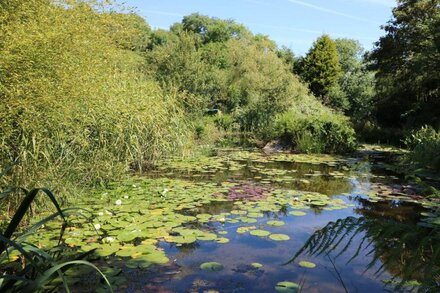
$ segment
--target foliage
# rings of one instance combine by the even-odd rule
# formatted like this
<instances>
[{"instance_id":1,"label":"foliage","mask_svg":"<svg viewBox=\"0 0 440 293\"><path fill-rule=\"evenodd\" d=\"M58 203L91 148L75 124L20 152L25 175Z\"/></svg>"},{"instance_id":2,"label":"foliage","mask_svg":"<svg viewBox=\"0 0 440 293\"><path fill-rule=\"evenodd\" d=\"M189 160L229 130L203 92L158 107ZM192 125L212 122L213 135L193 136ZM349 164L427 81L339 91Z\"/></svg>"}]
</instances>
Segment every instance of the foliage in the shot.
<instances>
[{"instance_id":1,"label":"foliage","mask_svg":"<svg viewBox=\"0 0 440 293\"><path fill-rule=\"evenodd\" d=\"M413 169L422 168L435 171L440 171L440 131L437 131L431 127L425 126L420 129L411 133L405 140L405 144L409 150L409 153L406 154L406 163L411 164Z\"/></svg>"},{"instance_id":2,"label":"foliage","mask_svg":"<svg viewBox=\"0 0 440 293\"><path fill-rule=\"evenodd\" d=\"M372 63L372 68L376 70L378 98L377 117L380 123L387 126L403 126L418 127L424 124L435 126L440 125L440 73L438 69L440 65L440 35L439 31L440 17L439 0L400 0L397 7L393 11L393 18L384 28L386 35L380 38L369 57Z\"/></svg>"},{"instance_id":3,"label":"foliage","mask_svg":"<svg viewBox=\"0 0 440 293\"><path fill-rule=\"evenodd\" d=\"M290 111L283 114L279 115L272 130L275 136L281 137L292 145L296 151L308 153L339 153L351 151L356 147L356 141L355 134L348 120L344 116L335 114L329 111L324 111L314 114L305 114L294 111Z\"/></svg>"},{"instance_id":4,"label":"foliage","mask_svg":"<svg viewBox=\"0 0 440 293\"><path fill-rule=\"evenodd\" d=\"M192 96L194 103L182 100L185 104L187 112L200 112L207 108L217 108L229 115L239 124L241 131L254 132L257 136L260 129L268 125L273 119L275 115L288 109L293 103L301 101L302 97L307 95L307 89L290 71L290 65L278 57L275 44L265 36L259 35L255 36L234 22L194 14L184 18L182 22L172 26L168 36L156 41L146 56L150 71L160 83L166 86L173 85L178 91L187 93L186 97ZM210 30L221 27L225 30L221 35L229 37L214 38L209 34Z\"/></svg>"},{"instance_id":5,"label":"foliage","mask_svg":"<svg viewBox=\"0 0 440 293\"><path fill-rule=\"evenodd\" d=\"M113 289L105 275L95 266L89 262L83 260L89 253L75 256L68 252L68 248L62 245L63 234L67 226L67 216L72 215L78 215L83 216L81 209L75 209L71 208L62 210L52 192L45 188L28 190L21 188L10 188L0 192L0 200L4 200L11 196L17 196L21 193L24 193L24 197L4 232L0 233L0 272L2 272L0 279L0 292L37 292L51 290L58 287L57 280L60 280L67 292L70 292L69 287L70 282L66 273L71 267L80 265L90 267L100 274L108 287L105 288L113 293ZM57 212L47 217L30 227L28 227L19 233L23 218L40 192L48 196L56 208ZM58 244L47 250L37 247L37 245L28 242L28 238L35 233L46 224L57 217L61 217L63 222L60 228L60 234L58 240Z\"/></svg>"},{"instance_id":6,"label":"foliage","mask_svg":"<svg viewBox=\"0 0 440 293\"><path fill-rule=\"evenodd\" d=\"M328 95L332 87L336 84L342 73L338 55L337 53L336 44L328 35L323 35L317 39L305 57L302 61L300 75L309 85L310 89L314 95L320 98L327 104L328 102Z\"/></svg>"},{"instance_id":7,"label":"foliage","mask_svg":"<svg viewBox=\"0 0 440 293\"><path fill-rule=\"evenodd\" d=\"M294 71L295 64L296 60L295 56L292 50L291 49L284 46L282 46L277 52L278 57L284 61L289 67L292 72Z\"/></svg>"},{"instance_id":8,"label":"foliage","mask_svg":"<svg viewBox=\"0 0 440 293\"><path fill-rule=\"evenodd\" d=\"M358 41L350 39L336 39L335 41L341 67L343 73L340 78L337 86L333 87L329 95L329 98L333 108L342 110L358 124L362 124L366 121L372 119L374 107L375 90L374 89L375 84L374 73L366 69L365 63L362 59L363 49Z\"/></svg>"},{"instance_id":9,"label":"foliage","mask_svg":"<svg viewBox=\"0 0 440 293\"><path fill-rule=\"evenodd\" d=\"M183 30L197 34L200 38L202 43L219 42L225 42L233 38L237 39L244 38L251 34L243 25L238 24L232 20L223 20L202 15L195 13L184 17L182 21L182 26Z\"/></svg>"},{"instance_id":10,"label":"foliage","mask_svg":"<svg viewBox=\"0 0 440 293\"><path fill-rule=\"evenodd\" d=\"M13 162L17 162L7 180L12 185L25 185L29 182L50 186L58 190L64 189L66 185L82 186L105 182L123 174L130 166L141 171L146 163L182 148L187 140L187 126L175 95L165 93L153 82L148 80L140 70L144 60L132 50L143 46L148 27L139 17L112 12L112 8L101 3L89 4L83 1L54 2L47 0L36 0L28 1L9 0L1 2L0 17L0 97L2 101L0 108L0 166L6 166Z\"/></svg>"}]
</instances>

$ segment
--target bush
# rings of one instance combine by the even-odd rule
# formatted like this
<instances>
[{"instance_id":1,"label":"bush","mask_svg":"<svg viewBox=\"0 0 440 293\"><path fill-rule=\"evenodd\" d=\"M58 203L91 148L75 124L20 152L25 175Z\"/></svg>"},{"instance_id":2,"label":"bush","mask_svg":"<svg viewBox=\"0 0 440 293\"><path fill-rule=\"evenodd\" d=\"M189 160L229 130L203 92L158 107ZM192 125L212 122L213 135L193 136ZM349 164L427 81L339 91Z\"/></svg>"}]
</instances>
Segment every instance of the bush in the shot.
<instances>
[{"instance_id":1,"label":"bush","mask_svg":"<svg viewBox=\"0 0 440 293\"><path fill-rule=\"evenodd\" d=\"M225 132L222 128L218 127L217 121L218 117L212 116L202 116L204 117L195 118L194 126L195 138L199 146L213 146L217 144L217 142L223 138L225 134Z\"/></svg>"},{"instance_id":2,"label":"bush","mask_svg":"<svg viewBox=\"0 0 440 293\"><path fill-rule=\"evenodd\" d=\"M143 60L138 54L125 48L136 47L148 25L141 30L132 29L139 26L139 19L134 17L135 25L127 25L132 16L110 12L110 8L98 12L83 1L65 1L33 0L29 1L9 0L0 5L0 97L0 169L16 161L11 177L6 177L7 185L27 186L29 182L50 187L56 191L68 189L67 184L81 187L106 182L124 174L129 166L139 171L147 164L153 162L162 156L182 149L190 135L177 97L165 94L154 82L148 80L140 70ZM118 35L124 35L124 44L114 39Z\"/></svg>"},{"instance_id":3,"label":"bush","mask_svg":"<svg viewBox=\"0 0 440 293\"><path fill-rule=\"evenodd\" d=\"M309 153L342 153L354 150L356 146L356 142L355 133L347 118L341 115L335 114L330 112L326 113L320 113L316 115L308 115L292 110L278 116L273 127L274 138L280 138L291 145L295 151Z\"/></svg>"},{"instance_id":4,"label":"bush","mask_svg":"<svg viewBox=\"0 0 440 293\"><path fill-rule=\"evenodd\" d=\"M411 164L416 168L421 168L432 169L436 171L440 171L440 131L436 131L433 127L425 126L420 129L421 130L414 131L403 141L409 150L409 152L406 156L406 161Z\"/></svg>"}]
</instances>

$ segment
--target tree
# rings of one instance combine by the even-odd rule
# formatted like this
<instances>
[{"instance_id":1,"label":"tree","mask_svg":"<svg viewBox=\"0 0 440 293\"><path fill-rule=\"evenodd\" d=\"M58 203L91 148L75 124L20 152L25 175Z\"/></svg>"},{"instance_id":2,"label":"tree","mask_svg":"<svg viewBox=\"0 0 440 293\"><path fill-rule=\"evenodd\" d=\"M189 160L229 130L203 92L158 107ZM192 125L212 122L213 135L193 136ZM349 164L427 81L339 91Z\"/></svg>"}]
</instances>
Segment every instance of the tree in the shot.
<instances>
[{"instance_id":1,"label":"tree","mask_svg":"<svg viewBox=\"0 0 440 293\"><path fill-rule=\"evenodd\" d=\"M339 59L340 64L343 72L345 74L361 69L362 65L362 57L364 50L359 41L353 39L343 38L335 39L336 48Z\"/></svg>"},{"instance_id":2,"label":"tree","mask_svg":"<svg viewBox=\"0 0 440 293\"><path fill-rule=\"evenodd\" d=\"M340 65L343 72L338 82L337 86L334 86L329 94L330 105L334 108L342 110L351 117L353 121L360 122L364 121L372 116L374 103L373 102L375 93L374 86L374 73L367 70L363 58L362 60L363 49L358 41L344 38L335 40Z\"/></svg>"},{"instance_id":3,"label":"tree","mask_svg":"<svg viewBox=\"0 0 440 293\"><path fill-rule=\"evenodd\" d=\"M323 35L317 39L310 50L307 54L302 63L301 76L309 85L310 90L325 103L328 104L328 95L332 87L336 85L342 73L336 48L336 43L327 35Z\"/></svg>"},{"instance_id":4,"label":"tree","mask_svg":"<svg viewBox=\"0 0 440 293\"><path fill-rule=\"evenodd\" d=\"M213 18L195 13L184 17L182 21L182 29L188 32L192 32L200 36L203 43L205 44L211 42L225 42L230 39L234 38L238 39L247 37L252 34L242 25L238 24L232 20L222 20L217 18Z\"/></svg>"},{"instance_id":5,"label":"tree","mask_svg":"<svg viewBox=\"0 0 440 293\"><path fill-rule=\"evenodd\" d=\"M278 57L281 59L288 65L292 72L294 71L295 60L295 56L293 52L290 48L283 46L277 51L277 52Z\"/></svg>"},{"instance_id":6,"label":"tree","mask_svg":"<svg viewBox=\"0 0 440 293\"><path fill-rule=\"evenodd\" d=\"M399 0L398 5L393 11L393 18L384 28L386 35L380 38L369 57L372 62L372 68L376 70L378 98L380 98L377 108L378 121L387 126L416 126L422 124L440 125L440 66L440 0Z\"/></svg>"}]
</instances>

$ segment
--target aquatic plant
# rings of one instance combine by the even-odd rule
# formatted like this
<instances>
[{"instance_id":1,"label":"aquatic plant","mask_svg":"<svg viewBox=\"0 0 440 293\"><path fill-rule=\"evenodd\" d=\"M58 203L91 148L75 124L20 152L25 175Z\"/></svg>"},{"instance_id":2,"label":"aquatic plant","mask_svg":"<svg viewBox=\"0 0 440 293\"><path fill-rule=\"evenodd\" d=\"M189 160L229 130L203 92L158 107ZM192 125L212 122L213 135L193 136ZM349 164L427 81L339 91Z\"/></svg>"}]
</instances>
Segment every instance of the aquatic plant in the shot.
<instances>
[{"instance_id":1,"label":"aquatic plant","mask_svg":"<svg viewBox=\"0 0 440 293\"><path fill-rule=\"evenodd\" d=\"M61 209L55 197L50 190L43 188L39 188L28 190L21 188L10 188L0 193L0 200L4 200L9 196L18 196L22 193L24 197L6 228L4 232L0 233L0 291L5 292L32 292L48 290L53 290L62 284L66 292L70 292L70 287L72 280L69 276L69 269L75 266L86 266L95 270L103 279L109 291L113 292L112 286L103 272L90 262L84 260L90 253L73 254L67 247L62 244L63 237L68 223L67 217L73 215L80 216L84 216L85 210L75 208ZM39 193L43 193L48 197L55 207L57 212L47 217L28 227L22 227L22 220ZM62 223L59 227L59 234L57 243L47 249L43 249L27 240L42 227L58 217L62 218Z\"/></svg>"}]
</instances>

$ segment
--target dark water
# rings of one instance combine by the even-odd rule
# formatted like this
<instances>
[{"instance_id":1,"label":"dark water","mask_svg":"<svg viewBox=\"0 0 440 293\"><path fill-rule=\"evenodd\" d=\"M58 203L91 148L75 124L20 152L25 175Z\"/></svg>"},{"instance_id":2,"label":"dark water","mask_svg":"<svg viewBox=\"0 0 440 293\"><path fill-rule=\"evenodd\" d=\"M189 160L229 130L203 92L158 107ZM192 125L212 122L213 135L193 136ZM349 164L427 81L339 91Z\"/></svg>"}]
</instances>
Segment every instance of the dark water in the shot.
<instances>
[{"instance_id":1,"label":"dark water","mask_svg":"<svg viewBox=\"0 0 440 293\"><path fill-rule=\"evenodd\" d=\"M204 182L222 182L227 181L276 187L288 191L294 189L319 192L353 205L348 208L330 211L317 207L307 211L307 215L299 217L288 214L293 209L289 206L277 213L267 213L252 225L278 233L289 235L290 241L276 241L247 234L237 234L236 229L243 224L216 222L198 225L214 232L227 231L228 244L200 241L187 245L178 246L164 242L160 244L172 261L170 265L153 268L146 272L130 271L128 292L275 292L275 283L283 281L291 281L300 284L303 292L405 292L409 291L440 292L439 281L440 240L438 230L420 225L421 213L428 210L415 203L393 200L372 202L367 198L374 186L397 187L405 183L401 178L376 167L376 163L367 159L356 159L343 164L334 165L284 162L269 162L237 161L241 167L231 170L217 170L213 172L161 172L155 176L175 177ZM217 214L233 210L232 202L219 202L187 213L204 213ZM223 263L224 269L217 272L207 272L200 269L199 264L211 261ZM286 224L280 227L268 227L264 225L270 219L283 220ZM312 269L300 267L298 262L303 260L313 262L317 266ZM256 269L249 265L256 262L263 264L262 268Z\"/></svg>"}]
</instances>

